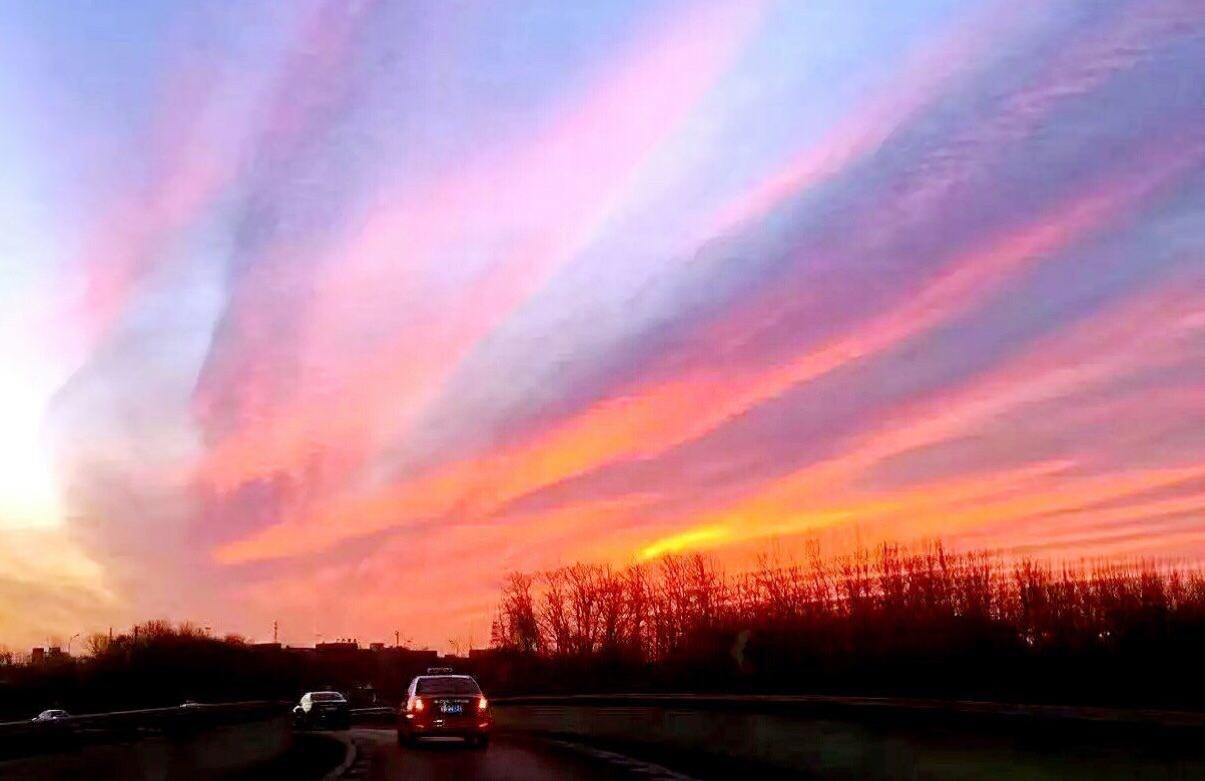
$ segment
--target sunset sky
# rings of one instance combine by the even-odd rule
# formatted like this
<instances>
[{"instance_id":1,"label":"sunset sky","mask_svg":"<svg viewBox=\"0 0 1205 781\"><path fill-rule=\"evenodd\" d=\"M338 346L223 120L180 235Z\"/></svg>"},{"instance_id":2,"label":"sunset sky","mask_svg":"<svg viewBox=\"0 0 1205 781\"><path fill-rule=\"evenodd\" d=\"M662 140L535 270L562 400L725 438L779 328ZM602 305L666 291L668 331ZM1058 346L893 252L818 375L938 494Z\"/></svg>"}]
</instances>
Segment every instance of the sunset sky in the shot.
<instances>
[{"instance_id":1,"label":"sunset sky","mask_svg":"<svg viewBox=\"0 0 1205 781\"><path fill-rule=\"evenodd\" d=\"M336 0L0 4L0 644L19 648L160 616L230 631L303 645L343 635L440 647L484 643L502 575L584 560L623 564L674 551L708 551L725 560L819 536L830 544L942 538L949 544L1060 559L1112 556L1205 561L1205 3L1195 0L1066 3L717 0L602 2Z\"/></svg>"}]
</instances>

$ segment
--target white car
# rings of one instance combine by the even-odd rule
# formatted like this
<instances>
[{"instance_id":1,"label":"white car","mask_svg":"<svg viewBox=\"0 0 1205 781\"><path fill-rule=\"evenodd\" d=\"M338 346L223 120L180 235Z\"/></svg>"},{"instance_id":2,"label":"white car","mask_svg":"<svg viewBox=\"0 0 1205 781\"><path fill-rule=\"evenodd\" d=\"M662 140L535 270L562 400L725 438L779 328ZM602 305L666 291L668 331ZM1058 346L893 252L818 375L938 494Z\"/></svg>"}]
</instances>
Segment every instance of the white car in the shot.
<instances>
[{"instance_id":1,"label":"white car","mask_svg":"<svg viewBox=\"0 0 1205 781\"><path fill-rule=\"evenodd\" d=\"M32 719L32 721L39 722L56 721L68 718L69 714L65 711L60 709L50 709L42 712Z\"/></svg>"}]
</instances>

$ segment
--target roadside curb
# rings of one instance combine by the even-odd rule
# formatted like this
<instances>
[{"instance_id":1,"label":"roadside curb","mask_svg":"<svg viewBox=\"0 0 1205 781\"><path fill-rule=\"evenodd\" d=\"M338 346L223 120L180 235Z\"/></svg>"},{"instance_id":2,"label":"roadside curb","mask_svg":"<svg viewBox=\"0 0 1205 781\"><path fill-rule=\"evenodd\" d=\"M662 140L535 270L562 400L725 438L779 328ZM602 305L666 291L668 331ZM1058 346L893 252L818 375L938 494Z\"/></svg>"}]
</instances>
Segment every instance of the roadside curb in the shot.
<instances>
[{"instance_id":1,"label":"roadside curb","mask_svg":"<svg viewBox=\"0 0 1205 781\"><path fill-rule=\"evenodd\" d=\"M540 741L590 758L601 763L618 768L629 774L652 781L696 781L695 778L655 763L643 760L624 754L606 750L585 743L550 737L537 737Z\"/></svg>"},{"instance_id":2,"label":"roadside curb","mask_svg":"<svg viewBox=\"0 0 1205 781\"><path fill-rule=\"evenodd\" d=\"M344 758L341 764L332 770L323 777L322 781L340 781L355 763L358 755L358 750L354 741L348 737L331 735L334 739L344 744L345 748Z\"/></svg>"}]
</instances>

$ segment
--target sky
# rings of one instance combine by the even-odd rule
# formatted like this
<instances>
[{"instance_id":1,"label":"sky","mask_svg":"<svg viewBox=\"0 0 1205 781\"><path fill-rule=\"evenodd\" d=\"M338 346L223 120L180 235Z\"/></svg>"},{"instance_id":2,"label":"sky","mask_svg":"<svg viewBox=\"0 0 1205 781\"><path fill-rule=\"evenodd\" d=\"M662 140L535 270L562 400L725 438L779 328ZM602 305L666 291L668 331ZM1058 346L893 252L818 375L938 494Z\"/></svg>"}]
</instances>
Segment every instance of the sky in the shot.
<instances>
[{"instance_id":1,"label":"sky","mask_svg":"<svg viewBox=\"0 0 1205 781\"><path fill-rule=\"evenodd\" d=\"M1205 562L1205 5L1193 0L1037 4L927 0L895 3L773 0L160 2L49 2L0 3L0 592L0 643L21 648L160 616L248 636L300 644L343 637L445 648L484 645L503 576L586 560L619 566L675 552L704 552L724 562L821 538L829 546L922 541L1060 560L1111 558Z\"/></svg>"}]
</instances>

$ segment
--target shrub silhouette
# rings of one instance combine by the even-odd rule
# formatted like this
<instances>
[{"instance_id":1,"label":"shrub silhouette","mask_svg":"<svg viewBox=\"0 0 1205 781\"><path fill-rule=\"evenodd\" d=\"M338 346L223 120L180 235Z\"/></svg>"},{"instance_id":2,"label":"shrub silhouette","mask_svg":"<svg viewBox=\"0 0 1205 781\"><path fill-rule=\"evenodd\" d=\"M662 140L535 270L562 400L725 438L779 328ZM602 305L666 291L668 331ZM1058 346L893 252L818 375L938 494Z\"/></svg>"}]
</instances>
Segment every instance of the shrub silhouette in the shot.
<instances>
[{"instance_id":1,"label":"shrub silhouette","mask_svg":"<svg viewBox=\"0 0 1205 781\"><path fill-rule=\"evenodd\" d=\"M492 632L496 660L489 673L496 688L516 693L632 689L833 692L1167 705L1199 705L1205 691L1196 667L1205 650L1205 581L1200 573L1145 562L1095 563L1058 567L1030 560L1009 561L983 552L951 553L938 544L914 551L889 544L827 560L811 545L802 561L780 561L764 555L750 571L731 574L704 555L675 556L618 570L601 565L579 564L542 573L511 575L504 584Z\"/></svg>"}]
</instances>

